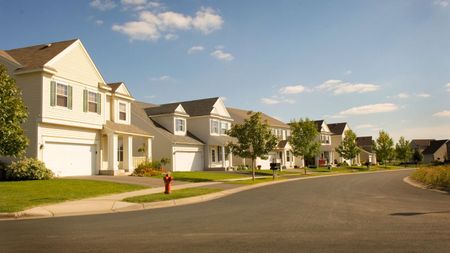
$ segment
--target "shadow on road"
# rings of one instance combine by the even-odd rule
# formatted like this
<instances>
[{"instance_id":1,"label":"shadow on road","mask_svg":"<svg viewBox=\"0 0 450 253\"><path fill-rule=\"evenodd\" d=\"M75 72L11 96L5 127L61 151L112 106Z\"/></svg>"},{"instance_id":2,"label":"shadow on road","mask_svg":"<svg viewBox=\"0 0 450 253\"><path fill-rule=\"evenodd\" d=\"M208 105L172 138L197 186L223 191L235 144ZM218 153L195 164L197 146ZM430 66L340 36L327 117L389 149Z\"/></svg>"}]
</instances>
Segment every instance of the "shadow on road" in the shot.
<instances>
[{"instance_id":1,"label":"shadow on road","mask_svg":"<svg viewBox=\"0 0 450 253\"><path fill-rule=\"evenodd\" d=\"M393 213L389 215L394 216L411 216L422 215L431 214L435 214L450 213L450 211L440 211L438 212L409 212Z\"/></svg>"}]
</instances>

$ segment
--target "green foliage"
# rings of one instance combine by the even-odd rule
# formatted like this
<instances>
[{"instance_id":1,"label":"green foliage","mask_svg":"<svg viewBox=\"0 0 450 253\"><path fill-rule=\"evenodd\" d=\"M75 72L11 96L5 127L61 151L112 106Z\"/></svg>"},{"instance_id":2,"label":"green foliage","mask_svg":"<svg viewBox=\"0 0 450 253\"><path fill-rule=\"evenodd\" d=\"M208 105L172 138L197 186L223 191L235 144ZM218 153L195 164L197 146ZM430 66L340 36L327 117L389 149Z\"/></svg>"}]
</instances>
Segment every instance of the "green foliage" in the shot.
<instances>
[{"instance_id":1,"label":"green foliage","mask_svg":"<svg viewBox=\"0 0 450 253\"><path fill-rule=\"evenodd\" d=\"M263 159L267 159L268 153L274 149L277 144L277 138L273 135L269 126L266 122L262 122L260 111L256 113L249 112L250 118L245 120L244 124L239 124L233 125L231 129L227 131L228 135L237 139L237 143L229 143L227 146L233 154L243 158L249 158L252 160L252 164L253 174L252 172L253 180L255 175L254 170L254 162L258 156Z\"/></svg>"},{"instance_id":2,"label":"green foliage","mask_svg":"<svg viewBox=\"0 0 450 253\"><path fill-rule=\"evenodd\" d=\"M347 160L354 159L360 152L360 150L356 143L356 139L357 137L355 133L351 130L348 130L345 132L345 136L343 140L340 145L336 148L336 152L342 157Z\"/></svg>"},{"instance_id":3,"label":"green foliage","mask_svg":"<svg viewBox=\"0 0 450 253\"><path fill-rule=\"evenodd\" d=\"M222 189L208 188L186 188L188 189L174 190L170 194L158 193L154 194L139 196L132 197L124 199L124 201L136 203L144 203L160 201L170 200L190 197L208 194L211 193L222 191Z\"/></svg>"},{"instance_id":4,"label":"green foliage","mask_svg":"<svg viewBox=\"0 0 450 253\"><path fill-rule=\"evenodd\" d=\"M379 132L379 136L376 141L374 147L377 156L377 160L381 162L386 165L386 162L390 160L394 157L394 143L392 139L387 132L386 132L382 130L382 131Z\"/></svg>"},{"instance_id":5,"label":"green foliage","mask_svg":"<svg viewBox=\"0 0 450 253\"><path fill-rule=\"evenodd\" d=\"M47 169L44 163L36 159L32 158L25 158L18 161L14 162L9 166L7 167L6 172L6 176L7 180L17 181L18 180L47 180L53 178L53 173L51 170Z\"/></svg>"},{"instance_id":6,"label":"green foliage","mask_svg":"<svg viewBox=\"0 0 450 253\"><path fill-rule=\"evenodd\" d=\"M443 187L450 188L450 167L448 166L440 166L436 167L433 167L419 168L410 176L414 179L425 184L435 187Z\"/></svg>"},{"instance_id":7,"label":"green foliage","mask_svg":"<svg viewBox=\"0 0 450 253\"><path fill-rule=\"evenodd\" d=\"M298 121L293 121L290 123L291 129L291 134L290 143L294 156L303 156L305 160L314 159L314 157L320 153L320 144L317 137L319 136L315 122L310 120L307 118L305 119L301 119Z\"/></svg>"},{"instance_id":8,"label":"green foliage","mask_svg":"<svg viewBox=\"0 0 450 253\"><path fill-rule=\"evenodd\" d=\"M161 158L160 163L163 167L164 166L170 163L171 161L171 159L169 158L163 158L165 157Z\"/></svg>"},{"instance_id":9,"label":"green foliage","mask_svg":"<svg viewBox=\"0 0 450 253\"><path fill-rule=\"evenodd\" d=\"M412 157L415 163L418 163L422 162L423 158L423 154L417 149L415 149L413 154Z\"/></svg>"},{"instance_id":10,"label":"green foliage","mask_svg":"<svg viewBox=\"0 0 450 253\"><path fill-rule=\"evenodd\" d=\"M164 172L162 166L161 167L161 162L157 161L149 162L151 161L145 161L141 163L140 163L137 168L133 171L132 176L137 176L142 177L147 176L147 177L160 175Z\"/></svg>"},{"instance_id":11,"label":"green foliage","mask_svg":"<svg viewBox=\"0 0 450 253\"><path fill-rule=\"evenodd\" d=\"M413 152L409 141L407 140L402 136L399 140L397 144L395 146L395 152L396 158L404 162L409 162L412 157Z\"/></svg>"},{"instance_id":12,"label":"green foliage","mask_svg":"<svg viewBox=\"0 0 450 253\"><path fill-rule=\"evenodd\" d=\"M6 164L0 161L0 181L6 180L6 168L7 168Z\"/></svg>"},{"instance_id":13,"label":"green foliage","mask_svg":"<svg viewBox=\"0 0 450 253\"><path fill-rule=\"evenodd\" d=\"M5 156L10 156L15 157L23 155L28 144L28 140L24 134L21 124L25 122L28 116L27 110L23 102L21 92L17 86L15 80L8 75L6 67L0 64L0 155Z\"/></svg>"}]
</instances>

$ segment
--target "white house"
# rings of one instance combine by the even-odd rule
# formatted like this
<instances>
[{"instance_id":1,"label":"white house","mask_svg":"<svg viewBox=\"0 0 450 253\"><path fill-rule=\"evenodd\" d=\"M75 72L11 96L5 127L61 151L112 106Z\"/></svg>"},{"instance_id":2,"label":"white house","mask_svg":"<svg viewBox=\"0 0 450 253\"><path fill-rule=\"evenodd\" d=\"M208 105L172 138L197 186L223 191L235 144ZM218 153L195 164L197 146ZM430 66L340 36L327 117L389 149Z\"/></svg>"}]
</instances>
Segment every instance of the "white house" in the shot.
<instances>
[{"instance_id":1,"label":"white house","mask_svg":"<svg viewBox=\"0 0 450 253\"><path fill-rule=\"evenodd\" d=\"M25 133L29 139L29 145L25 155L42 160L58 176L108 174L113 175L130 172L134 169L135 152L133 152L133 138L144 138L147 145L151 146L152 138L150 133L132 125L131 114L131 105L134 100L124 83L107 84L79 39L65 41L8 50L0 50L0 63L6 66L11 76L15 79L23 94L23 98L29 113L28 121L23 125ZM146 154L141 155L151 159L151 150Z\"/></svg>"},{"instance_id":2,"label":"white house","mask_svg":"<svg viewBox=\"0 0 450 253\"><path fill-rule=\"evenodd\" d=\"M317 129L319 133L319 141L321 145L320 148L320 152L319 154L314 160L310 161L304 161L308 164L306 165L325 166L333 164L334 160L333 150L332 143L332 137L331 139L332 134L333 134L324 120L317 120L313 122L315 122Z\"/></svg>"},{"instance_id":3,"label":"white house","mask_svg":"<svg viewBox=\"0 0 450 253\"><path fill-rule=\"evenodd\" d=\"M342 158L336 150L337 147L341 144L344 139L346 135L346 131L351 130L349 126L346 122L343 122L339 123L335 123L327 124L327 125L329 129L332 133L331 138L331 144L334 160L331 162L334 164L343 163L344 161L348 164L353 164L350 160ZM353 161L354 164L357 160Z\"/></svg>"}]
</instances>

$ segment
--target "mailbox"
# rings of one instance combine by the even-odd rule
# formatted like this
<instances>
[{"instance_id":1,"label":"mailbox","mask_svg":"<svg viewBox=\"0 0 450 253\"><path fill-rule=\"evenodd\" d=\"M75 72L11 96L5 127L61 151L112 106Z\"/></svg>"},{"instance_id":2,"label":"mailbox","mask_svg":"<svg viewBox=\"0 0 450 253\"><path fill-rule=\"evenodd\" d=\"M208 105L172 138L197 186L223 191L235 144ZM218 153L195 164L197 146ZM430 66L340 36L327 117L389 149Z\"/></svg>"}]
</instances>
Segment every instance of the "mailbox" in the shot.
<instances>
[{"instance_id":1,"label":"mailbox","mask_svg":"<svg viewBox=\"0 0 450 253\"><path fill-rule=\"evenodd\" d=\"M281 164L279 163L270 163L270 170L280 170L281 166Z\"/></svg>"}]
</instances>

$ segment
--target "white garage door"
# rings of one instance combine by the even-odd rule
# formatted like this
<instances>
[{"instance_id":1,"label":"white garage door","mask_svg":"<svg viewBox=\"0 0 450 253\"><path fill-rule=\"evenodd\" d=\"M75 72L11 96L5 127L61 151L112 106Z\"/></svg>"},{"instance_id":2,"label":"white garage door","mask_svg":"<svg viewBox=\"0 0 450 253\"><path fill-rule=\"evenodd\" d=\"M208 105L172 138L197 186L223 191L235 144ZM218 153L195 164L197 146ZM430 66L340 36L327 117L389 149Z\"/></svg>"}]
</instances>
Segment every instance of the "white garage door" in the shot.
<instances>
[{"instance_id":1,"label":"white garage door","mask_svg":"<svg viewBox=\"0 0 450 253\"><path fill-rule=\"evenodd\" d=\"M59 143L47 142L44 147L43 159L47 167L53 171L57 176L69 176L92 175L95 173L95 157L96 149L95 145L78 144L68 143Z\"/></svg>"},{"instance_id":2,"label":"white garage door","mask_svg":"<svg viewBox=\"0 0 450 253\"><path fill-rule=\"evenodd\" d=\"M203 157L202 152L179 152L179 151L175 153L175 162L174 171L196 171L203 170Z\"/></svg>"},{"instance_id":3,"label":"white garage door","mask_svg":"<svg viewBox=\"0 0 450 253\"><path fill-rule=\"evenodd\" d=\"M256 165L261 165L261 169L270 169L270 163L271 163L277 158L277 154L273 152L272 152L268 154L267 159L263 160L264 159L257 158Z\"/></svg>"}]
</instances>

